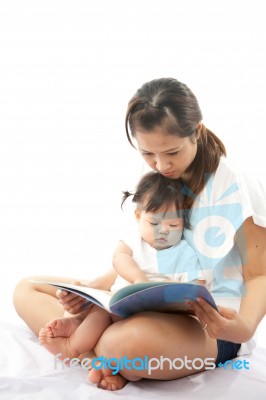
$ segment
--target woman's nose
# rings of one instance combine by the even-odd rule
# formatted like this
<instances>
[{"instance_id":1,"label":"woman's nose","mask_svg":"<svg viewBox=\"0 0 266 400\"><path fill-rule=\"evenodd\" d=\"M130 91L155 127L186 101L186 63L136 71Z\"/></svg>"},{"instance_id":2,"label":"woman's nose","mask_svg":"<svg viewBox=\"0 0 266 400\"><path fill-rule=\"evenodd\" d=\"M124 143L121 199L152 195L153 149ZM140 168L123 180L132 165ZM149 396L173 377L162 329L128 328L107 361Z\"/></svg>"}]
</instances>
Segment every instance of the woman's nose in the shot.
<instances>
[{"instance_id":1,"label":"woman's nose","mask_svg":"<svg viewBox=\"0 0 266 400\"><path fill-rule=\"evenodd\" d=\"M157 157L155 160L156 168L159 172L167 172L167 169L168 171L170 167L170 163L165 160L164 160L161 158Z\"/></svg>"}]
</instances>

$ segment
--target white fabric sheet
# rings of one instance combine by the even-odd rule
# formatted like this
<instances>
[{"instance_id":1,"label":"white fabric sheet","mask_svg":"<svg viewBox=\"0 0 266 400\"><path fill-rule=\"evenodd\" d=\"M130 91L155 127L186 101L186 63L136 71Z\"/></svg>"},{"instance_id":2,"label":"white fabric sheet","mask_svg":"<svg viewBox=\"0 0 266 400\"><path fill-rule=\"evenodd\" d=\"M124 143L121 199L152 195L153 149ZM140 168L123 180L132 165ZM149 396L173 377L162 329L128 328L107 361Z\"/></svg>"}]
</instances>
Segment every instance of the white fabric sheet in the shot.
<instances>
[{"instance_id":1,"label":"white fabric sheet","mask_svg":"<svg viewBox=\"0 0 266 400\"><path fill-rule=\"evenodd\" d=\"M256 348L251 356L246 358L250 363L250 370L224 370L219 368L175 381L152 381L144 380L126 385L121 391L113 392L108 392L98 388L88 382L87 377L87 372L80 367L72 368L65 367L63 369L59 366L55 369L53 356L40 346L37 339L27 326L17 323L16 324L0 322L0 400L80 400L92 399L103 400L115 398L132 399L140 398L145 399L173 399L192 400L221 399L262 400L266 399L266 370L265 366L266 354L266 348ZM239 357L241 361L245 357Z\"/></svg>"}]
</instances>

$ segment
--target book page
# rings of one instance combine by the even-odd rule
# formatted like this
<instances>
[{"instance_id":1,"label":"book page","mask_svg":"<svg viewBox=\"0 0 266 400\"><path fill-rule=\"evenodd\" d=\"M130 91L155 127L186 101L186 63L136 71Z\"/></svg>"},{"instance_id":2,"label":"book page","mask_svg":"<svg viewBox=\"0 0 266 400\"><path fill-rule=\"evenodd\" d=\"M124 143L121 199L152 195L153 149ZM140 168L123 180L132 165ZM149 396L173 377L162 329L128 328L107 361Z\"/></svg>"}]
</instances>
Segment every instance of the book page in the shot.
<instances>
[{"instance_id":1,"label":"book page","mask_svg":"<svg viewBox=\"0 0 266 400\"><path fill-rule=\"evenodd\" d=\"M109 312L110 312L110 308L109 303L112 296L110 292L92 288L81 286L66 283L50 281L39 281L31 280L31 282L35 283L44 284L48 284L62 290L66 290L70 292L74 293L84 298L105 309Z\"/></svg>"}]
</instances>

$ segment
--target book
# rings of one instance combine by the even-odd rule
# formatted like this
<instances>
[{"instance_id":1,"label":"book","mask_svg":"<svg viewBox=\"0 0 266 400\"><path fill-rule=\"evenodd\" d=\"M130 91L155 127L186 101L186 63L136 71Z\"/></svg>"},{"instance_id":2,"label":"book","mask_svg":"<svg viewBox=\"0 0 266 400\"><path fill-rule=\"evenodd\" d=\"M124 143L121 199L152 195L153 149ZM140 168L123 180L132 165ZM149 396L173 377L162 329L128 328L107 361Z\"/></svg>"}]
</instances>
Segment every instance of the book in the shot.
<instances>
[{"instance_id":1,"label":"book","mask_svg":"<svg viewBox=\"0 0 266 400\"><path fill-rule=\"evenodd\" d=\"M114 293L97 289L58 282L46 281L30 281L35 283L51 285L59 289L74 293L86 299L88 307L92 303L101 307L110 313L125 318L130 316L139 312L148 311L166 312L170 313L183 312L194 315L193 311L186 302L189 300L195 301L198 297L201 297L217 310L217 307L212 296L206 287L198 284L173 282L148 282L129 285L120 289Z\"/></svg>"}]
</instances>

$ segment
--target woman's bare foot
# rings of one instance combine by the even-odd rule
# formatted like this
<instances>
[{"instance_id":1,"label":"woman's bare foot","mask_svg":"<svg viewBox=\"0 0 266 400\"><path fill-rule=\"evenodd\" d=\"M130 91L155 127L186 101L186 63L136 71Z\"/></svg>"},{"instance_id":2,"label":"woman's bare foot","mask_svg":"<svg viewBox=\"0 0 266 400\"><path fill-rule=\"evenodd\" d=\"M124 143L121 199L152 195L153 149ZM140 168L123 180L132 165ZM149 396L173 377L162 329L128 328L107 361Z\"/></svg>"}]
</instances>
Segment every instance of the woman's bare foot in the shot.
<instances>
[{"instance_id":1,"label":"woman's bare foot","mask_svg":"<svg viewBox=\"0 0 266 400\"><path fill-rule=\"evenodd\" d=\"M97 387L107 390L113 391L120 390L127 384L128 380L122 376L118 373L114 375L111 373L114 372L110 369L103 369L97 370L93 368L92 368L89 373L89 381L95 384L97 384Z\"/></svg>"},{"instance_id":2,"label":"woman's bare foot","mask_svg":"<svg viewBox=\"0 0 266 400\"><path fill-rule=\"evenodd\" d=\"M39 340L42 345L50 352L55 355L58 355L58 359L64 360L66 358L78 358L80 354L72 347L71 348L70 339L67 337L53 337L52 331L48 328L42 328L39 333Z\"/></svg>"},{"instance_id":3,"label":"woman's bare foot","mask_svg":"<svg viewBox=\"0 0 266 400\"><path fill-rule=\"evenodd\" d=\"M81 323L82 321L83 320L76 316L72 316L74 317L61 318L55 319L46 324L46 328L43 328L50 331L50 334L47 333L49 337L57 338L58 337L69 337L76 329Z\"/></svg>"}]
</instances>

